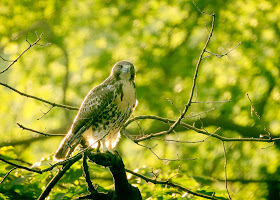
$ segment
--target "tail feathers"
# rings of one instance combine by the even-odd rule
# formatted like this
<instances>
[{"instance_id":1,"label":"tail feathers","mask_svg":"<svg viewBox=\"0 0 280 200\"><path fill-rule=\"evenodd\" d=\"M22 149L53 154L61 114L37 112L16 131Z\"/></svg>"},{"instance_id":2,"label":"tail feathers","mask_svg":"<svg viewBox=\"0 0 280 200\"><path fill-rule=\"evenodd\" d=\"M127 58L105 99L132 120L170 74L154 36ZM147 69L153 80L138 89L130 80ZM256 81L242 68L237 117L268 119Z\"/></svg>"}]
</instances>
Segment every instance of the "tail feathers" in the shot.
<instances>
[{"instance_id":1,"label":"tail feathers","mask_svg":"<svg viewBox=\"0 0 280 200\"><path fill-rule=\"evenodd\" d=\"M78 142L74 140L73 142L73 135L71 131L71 129L61 142L54 156L54 161L59 161L63 160L68 157L69 157L72 152L73 152L75 148L78 144Z\"/></svg>"},{"instance_id":2,"label":"tail feathers","mask_svg":"<svg viewBox=\"0 0 280 200\"><path fill-rule=\"evenodd\" d=\"M64 160L66 158L67 154L70 149L67 144L66 140L67 136L61 141L61 142L54 156L54 160L57 161Z\"/></svg>"}]
</instances>

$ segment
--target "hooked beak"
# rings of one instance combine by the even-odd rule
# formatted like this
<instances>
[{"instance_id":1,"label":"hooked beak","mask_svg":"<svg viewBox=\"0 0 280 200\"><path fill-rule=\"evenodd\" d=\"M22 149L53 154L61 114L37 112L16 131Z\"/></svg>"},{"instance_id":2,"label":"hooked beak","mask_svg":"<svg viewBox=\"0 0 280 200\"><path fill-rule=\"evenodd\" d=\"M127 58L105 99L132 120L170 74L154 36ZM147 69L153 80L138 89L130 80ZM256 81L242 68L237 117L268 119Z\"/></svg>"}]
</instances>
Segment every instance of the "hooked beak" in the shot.
<instances>
[{"instance_id":1,"label":"hooked beak","mask_svg":"<svg viewBox=\"0 0 280 200\"><path fill-rule=\"evenodd\" d=\"M130 65L123 65L123 68L120 70L125 73L129 73L130 71Z\"/></svg>"}]
</instances>

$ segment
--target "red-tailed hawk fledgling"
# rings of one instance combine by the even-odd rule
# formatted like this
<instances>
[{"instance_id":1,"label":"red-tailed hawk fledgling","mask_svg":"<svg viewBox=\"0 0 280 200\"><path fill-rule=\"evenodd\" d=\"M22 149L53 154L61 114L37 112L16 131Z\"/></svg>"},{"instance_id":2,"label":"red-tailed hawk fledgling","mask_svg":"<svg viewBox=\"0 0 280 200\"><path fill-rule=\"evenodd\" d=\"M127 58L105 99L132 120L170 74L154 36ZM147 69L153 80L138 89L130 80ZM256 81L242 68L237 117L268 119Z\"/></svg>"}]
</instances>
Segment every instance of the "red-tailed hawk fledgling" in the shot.
<instances>
[{"instance_id":1,"label":"red-tailed hawk fledgling","mask_svg":"<svg viewBox=\"0 0 280 200\"><path fill-rule=\"evenodd\" d=\"M96 141L100 140L103 151L105 150L114 148L119 140L120 136L120 130L125 122L127 121L136 105L135 73L135 69L132 63L125 61L119 61L112 68L110 76L102 83L91 90L84 99L69 131L58 147L54 157L55 160L62 160L70 156L71 154L81 141L83 139L92 147L96 148L99 144Z\"/></svg>"}]
</instances>

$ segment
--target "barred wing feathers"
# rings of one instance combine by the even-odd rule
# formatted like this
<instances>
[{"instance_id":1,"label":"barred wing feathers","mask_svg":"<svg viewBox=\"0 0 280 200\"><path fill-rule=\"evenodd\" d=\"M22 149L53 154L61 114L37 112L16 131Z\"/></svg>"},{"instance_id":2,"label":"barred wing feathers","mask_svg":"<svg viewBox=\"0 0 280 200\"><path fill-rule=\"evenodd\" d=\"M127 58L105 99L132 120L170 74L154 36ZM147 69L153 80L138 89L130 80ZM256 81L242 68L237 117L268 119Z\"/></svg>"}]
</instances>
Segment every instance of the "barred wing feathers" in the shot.
<instances>
[{"instance_id":1,"label":"barred wing feathers","mask_svg":"<svg viewBox=\"0 0 280 200\"><path fill-rule=\"evenodd\" d=\"M82 133L88 129L92 124L102 113L105 109L107 107L114 101L115 94L113 85L109 84L105 84L105 81L104 83L92 89L85 98L80 108L78 113L75 118L70 130L62 141L55 155L55 160L61 160L68 156L73 152L75 148L79 143L82 137Z\"/></svg>"}]
</instances>

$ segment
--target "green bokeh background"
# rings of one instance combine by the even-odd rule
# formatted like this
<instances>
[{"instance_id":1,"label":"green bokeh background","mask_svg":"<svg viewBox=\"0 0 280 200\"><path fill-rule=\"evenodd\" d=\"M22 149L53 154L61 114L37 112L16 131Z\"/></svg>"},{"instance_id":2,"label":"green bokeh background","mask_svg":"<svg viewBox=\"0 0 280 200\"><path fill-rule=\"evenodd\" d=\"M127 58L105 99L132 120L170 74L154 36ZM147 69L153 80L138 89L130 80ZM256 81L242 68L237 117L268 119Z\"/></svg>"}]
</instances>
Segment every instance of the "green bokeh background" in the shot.
<instances>
[{"instance_id":1,"label":"green bokeh background","mask_svg":"<svg viewBox=\"0 0 280 200\"><path fill-rule=\"evenodd\" d=\"M5 83L23 92L57 103L79 106L87 92L94 86L102 82L109 74L114 63L120 60L129 60L134 63L137 71L136 81L138 105L133 115L155 115L175 120L181 114L167 99L171 100L181 111L188 99L196 62L209 33L205 25L210 29L212 17L200 14L191 1L159 1L155 0L145 1L84 0L80 1L14 1L2 0L0 4L0 54L4 59L13 60L28 47L26 37L30 43L36 40L36 34L44 34L39 44L52 43L48 46L34 46L6 72L0 75L0 81ZM251 115L250 103L246 95L248 93L258 113L274 137L280 137L280 103L279 66L280 6L278 1L222 1L196 1L201 10L216 14L215 30L207 50L219 54L223 54L242 42L242 44L228 55L221 58L211 57L203 60L197 81L197 101L220 101L231 100L231 102L210 104L192 104L185 122L204 128L211 133L218 127L222 127L218 134L227 137L259 137L266 134L262 125L255 115ZM178 173L172 180L192 190L209 194L215 190L217 196L227 197L224 181L224 155L222 143L216 139L210 138L202 143L191 144L187 143L182 144L153 140L142 142L148 146L158 145L153 149L161 158L177 159L198 158L197 160L185 160L173 162L160 161L148 149L138 146L123 136L117 148L122 156L126 167L153 178L153 172L161 178L169 178ZM42 165L47 165L49 157L53 155L62 137L43 137L31 132L21 130L16 123L41 131L52 133L67 133L76 112L56 107L42 118L38 120L49 108L41 102L21 96L1 86L0 91L0 147L0 154L32 163L43 160ZM227 167L229 192L234 199L275 199L280 192L279 142L268 148L271 144L251 142L226 142L226 146L228 163ZM16 169L0 187L0 198L36 198L53 174L47 172L42 176ZM82 175L81 164L77 162L51 194L51 199L69 199L86 192L86 185ZM200 199L160 185L148 184L137 178L129 176L131 182L140 189L144 199ZM94 182L107 189L112 188L112 179L108 170L91 163L90 167ZM180 130L164 138L192 141L202 140L206 137L192 131ZM166 130L167 126L151 120L139 121L145 134ZM0 173L2 177L12 168L0 162ZM137 124L131 124L128 129L133 134L141 134ZM0 60L0 69L3 69L10 63Z\"/></svg>"}]
</instances>

